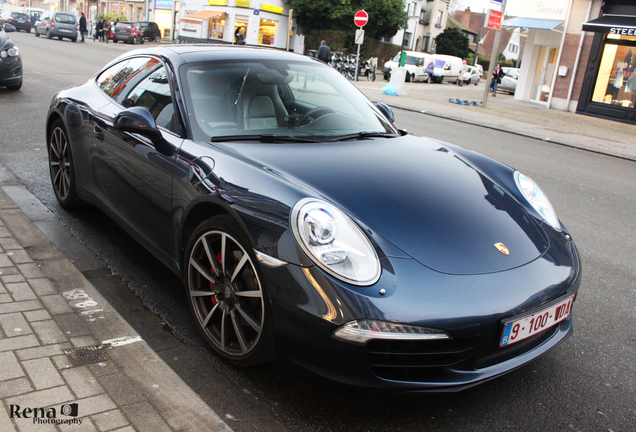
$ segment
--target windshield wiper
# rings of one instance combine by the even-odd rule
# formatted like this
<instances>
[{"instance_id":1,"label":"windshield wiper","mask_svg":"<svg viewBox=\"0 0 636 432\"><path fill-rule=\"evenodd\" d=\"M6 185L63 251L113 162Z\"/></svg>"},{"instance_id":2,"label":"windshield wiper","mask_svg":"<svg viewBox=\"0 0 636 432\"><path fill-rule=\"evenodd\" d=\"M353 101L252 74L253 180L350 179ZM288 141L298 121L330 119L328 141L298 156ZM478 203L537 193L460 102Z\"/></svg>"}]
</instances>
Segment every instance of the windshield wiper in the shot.
<instances>
[{"instance_id":1,"label":"windshield wiper","mask_svg":"<svg viewBox=\"0 0 636 432\"><path fill-rule=\"evenodd\" d=\"M286 135L264 134L255 134L253 135L232 135L211 137L211 142L240 141L259 141L265 143L278 143L282 142L305 143L314 143L323 142L323 140L319 140L307 137Z\"/></svg>"},{"instance_id":2,"label":"windshield wiper","mask_svg":"<svg viewBox=\"0 0 636 432\"><path fill-rule=\"evenodd\" d=\"M379 137L384 138L395 138L401 136L398 134L389 133L381 132L357 132L359 133L337 136L333 137L329 137L326 141L340 141L351 140L355 139L360 140L371 138Z\"/></svg>"}]
</instances>

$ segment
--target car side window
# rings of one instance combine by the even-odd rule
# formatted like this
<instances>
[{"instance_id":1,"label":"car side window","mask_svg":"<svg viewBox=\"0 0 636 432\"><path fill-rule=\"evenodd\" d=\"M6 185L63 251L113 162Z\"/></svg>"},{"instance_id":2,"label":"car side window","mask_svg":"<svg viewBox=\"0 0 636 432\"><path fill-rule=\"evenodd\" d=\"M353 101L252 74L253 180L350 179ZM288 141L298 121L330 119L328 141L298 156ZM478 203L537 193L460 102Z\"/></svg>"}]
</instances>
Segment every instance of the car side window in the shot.
<instances>
[{"instance_id":1,"label":"car side window","mask_svg":"<svg viewBox=\"0 0 636 432\"><path fill-rule=\"evenodd\" d=\"M136 85L127 93L125 101L121 104L127 107L136 106L142 106L148 109L153 116L158 126L168 129L178 134L179 130L178 123L174 114L174 106L172 100L168 76L166 69L163 65L158 65L154 68L150 69Z\"/></svg>"}]
</instances>

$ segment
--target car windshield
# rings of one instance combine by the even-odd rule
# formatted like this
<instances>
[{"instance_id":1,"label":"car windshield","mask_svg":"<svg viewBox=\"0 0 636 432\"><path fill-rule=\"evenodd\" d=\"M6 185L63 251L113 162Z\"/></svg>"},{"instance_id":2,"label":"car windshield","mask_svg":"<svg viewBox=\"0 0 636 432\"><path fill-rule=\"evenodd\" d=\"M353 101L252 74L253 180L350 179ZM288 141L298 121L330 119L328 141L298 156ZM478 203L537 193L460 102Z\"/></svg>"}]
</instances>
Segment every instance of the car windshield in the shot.
<instances>
[{"instance_id":1,"label":"car windshield","mask_svg":"<svg viewBox=\"0 0 636 432\"><path fill-rule=\"evenodd\" d=\"M75 24L75 18L73 15L69 14L58 14L55 16L55 20L60 23L69 24Z\"/></svg>"},{"instance_id":2,"label":"car windshield","mask_svg":"<svg viewBox=\"0 0 636 432\"><path fill-rule=\"evenodd\" d=\"M374 105L335 69L313 63L265 60L261 61L224 61L184 64L180 70L190 120L195 140L208 141L215 138L249 136L279 137L286 140L331 139L353 135L357 137L382 134L393 137L398 133Z\"/></svg>"}]
</instances>

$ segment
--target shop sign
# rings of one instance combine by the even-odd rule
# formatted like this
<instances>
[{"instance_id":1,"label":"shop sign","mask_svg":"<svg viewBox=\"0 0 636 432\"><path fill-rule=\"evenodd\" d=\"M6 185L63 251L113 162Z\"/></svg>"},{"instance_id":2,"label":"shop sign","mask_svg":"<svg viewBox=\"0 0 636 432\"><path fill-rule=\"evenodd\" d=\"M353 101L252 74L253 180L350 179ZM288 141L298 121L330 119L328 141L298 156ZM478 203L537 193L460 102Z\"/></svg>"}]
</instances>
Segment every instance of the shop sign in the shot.
<instances>
[{"instance_id":1,"label":"shop sign","mask_svg":"<svg viewBox=\"0 0 636 432\"><path fill-rule=\"evenodd\" d=\"M495 10L489 10L487 17L486 27L492 29L496 30L500 30L503 16L503 13Z\"/></svg>"},{"instance_id":2,"label":"shop sign","mask_svg":"<svg viewBox=\"0 0 636 432\"><path fill-rule=\"evenodd\" d=\"M559 19L564 20L567 16L568 5L570 0L544 0L540 1L534 0L526 0L521 3L518 16L526 18L551 19Z\"/></svg>"},{"instance_id":3,"label":"shop sign","mask_svg":"<svg viewBox=\"0 0 636 432\"><path fill-rule=\"evenodd\" d=\"M283 7L270 5L266 4L262 4L261 6L261 10L279 14L282 14L283 12Z\"/></svg>"},{"instance_id":4,"label":"shop sign","mask_svg":"<svg viewBox=\"0 0 636 432\"><path fill-rule=\"evenodd\" d=\"M236 0L235 5L237 7L249 8L250 6L250 1L248 0Z\"/></svg>"},{"instance_id":5,"label":"shop sign","mask_svg":"<svg viewBox=\"0 0 636 432\"><path fill-rule=\"evenodd\" d=\"M227 6L227 0L208 0L208 4L214 6Z\"/></svg>"},{"instance_id":6,"label":"shop sign","mask_svg":"<svg viewBox=\"0 0 636 432\"><path fill-rule=\"evenodd\" d=\"M172 9L173 5L173 0L155 0L155 8L158 9Z\"/></svg>"},{"instance_id":7,"label":"shop sign","mask_svg":"<svg viewBox=\"0 0 636 432\"><path fill-rule=\"evenodd\" d=\"M630 36L636 36L636 28L630 28L612 27L609 33L612 34Z\"/></svg>"}]
</instances>

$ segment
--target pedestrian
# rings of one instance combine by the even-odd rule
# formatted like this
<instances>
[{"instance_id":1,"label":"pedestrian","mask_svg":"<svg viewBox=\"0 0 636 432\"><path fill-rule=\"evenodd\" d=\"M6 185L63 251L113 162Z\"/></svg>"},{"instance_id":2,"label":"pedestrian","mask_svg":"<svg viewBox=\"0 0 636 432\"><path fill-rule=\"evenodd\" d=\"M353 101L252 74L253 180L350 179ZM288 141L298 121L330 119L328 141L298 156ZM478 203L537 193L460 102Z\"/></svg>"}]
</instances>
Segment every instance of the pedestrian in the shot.
<instances>
[{"instance_id":1,"label":"pedestrian","mask_svg":"<svg viewBox=\"0 0 636 432\"><path fill-rule=\"evenodd\" d=\"M331 59L331 54L330 47L327 45L325 40L322 40L318 52L317 56L319 60L323 61L325 63L329 63Z\"/></svg>"},{"instance_id":2,"label":"pedestrian","mask_svg":"<svg viewBox=\"0 0 636 432\"><path fill-rule=\"evenodd\" d=\"M496 97L497 87L498 84L501 83L501 80L504 75L504 73L499 63L497 65L493 73L491 81L491 85L490 85L493 93L492 97Z\"/></svg>"},{"instance_id":3,"label":"pedestrian","mask_svg":"<svg viewBox=\"0 0 636 432\"><path fill-rule=\"evenodd\" d=\"M100 19L97 23L95 27L94 37L94 41L99 39L101 43L102 39L102 35L104 19Z\"/></svg>"},{"instance_id":4,"label":"pedestrian","mask_svg":"<svg viewBox=\"0 0 636 432\"><path fill-rule=\"evenodd\" d=\"M109 40L111 35L111 25L110 20L108 17L104 23L103 30L104 39L105 43L108 43Z\"/></svg>"},{"instance_id":5,"label":"pedestrian","mask_svg":"<svg viewBox=\"0 0 636 432\"><path fill-rule=\"evenodd\" d=\"M238 30L238 32L235 36L235 43L238 45L244 45L246 44L245 35L245 31L244 27L240 27Z\"/></svg>"},{"instance_id":6,"label":"pedestrian","mask_svg":"<svg viewBox=\"0 0 636 432\"><path fill-rule=\"evenodd\" d=\"M87 31L86 19L84 14L85 13L81 12L81 16L79 20L79 29L81 36L81 42L85 42L85 35Z\"/></svg>"},{"instance_id":7,"label":"pedestrian","mask_svg":"<svg viewBox=\"0 0 636 432\"><path fill-rule=\"evenodd\" d=\"M464 59L461 68L460 66L459 77L458 82L459 86L463 86L466 74L468 71L467 61L465 60Z\"/></svg>"}]
</instances>

